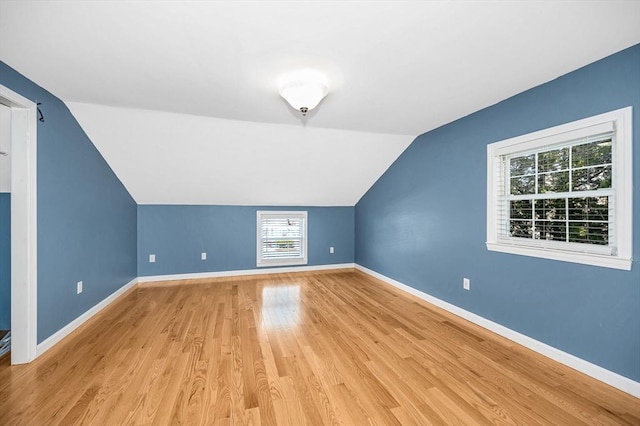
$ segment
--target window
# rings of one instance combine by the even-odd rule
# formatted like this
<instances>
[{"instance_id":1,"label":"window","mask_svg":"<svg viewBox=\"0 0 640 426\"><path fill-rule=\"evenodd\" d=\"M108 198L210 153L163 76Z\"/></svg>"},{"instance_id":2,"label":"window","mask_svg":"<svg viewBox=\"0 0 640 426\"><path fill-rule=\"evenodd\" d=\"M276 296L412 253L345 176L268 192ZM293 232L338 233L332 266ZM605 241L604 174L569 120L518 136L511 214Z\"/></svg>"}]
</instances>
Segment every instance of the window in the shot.
<instances>
[{"instance_id":1,"label":"window","mask_svg":"<svg viewBox=\"0 0 640 426\"><path fill-rule=\"evenodd\" d=\"M307 264L307 211L288 212L278 211L257 211L257 267L272 266L295 265Z\"/></svg>"},{"instance_id":2,"label":"window","mask_svg":"<svg viewBox=\"0 0 640 426\"><path fill-rule=\"evenodd\" d=\"M491 144L487 148L488 177L487 182L487 246L489 250L630 270L632 246L632 162L631 107L630 107Z\"/></svg>"}]
</instances>

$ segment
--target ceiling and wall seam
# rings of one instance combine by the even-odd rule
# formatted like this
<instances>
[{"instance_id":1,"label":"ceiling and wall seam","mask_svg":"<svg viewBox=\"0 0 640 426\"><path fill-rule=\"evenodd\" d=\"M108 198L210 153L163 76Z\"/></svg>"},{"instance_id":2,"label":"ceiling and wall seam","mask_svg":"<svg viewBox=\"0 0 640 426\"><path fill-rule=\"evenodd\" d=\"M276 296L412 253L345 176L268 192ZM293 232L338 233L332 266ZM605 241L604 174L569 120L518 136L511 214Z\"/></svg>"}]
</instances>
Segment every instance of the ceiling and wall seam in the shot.
<instances>
[{"instance_id":1,"label":"ceiling and wall seam","mask_svg":"<svg viewBox=\"0 0 640 426\"><path fill-rule=\"evenodd\" d=\"M443 126L640 42L640 2L616 0L580 2L498 1L363 2L287 1L213 2L172 1L168 2L112 2L0 0L0 59L65 101L92 141L139 204L354 205L418 135ZM327 77L329 91L318 107L310 111L305 121L278 94L277 81L283 74L299 68L315 68ZM15 40L21 28L30 28L30 38Z\"/></svg>"}]
</instances>

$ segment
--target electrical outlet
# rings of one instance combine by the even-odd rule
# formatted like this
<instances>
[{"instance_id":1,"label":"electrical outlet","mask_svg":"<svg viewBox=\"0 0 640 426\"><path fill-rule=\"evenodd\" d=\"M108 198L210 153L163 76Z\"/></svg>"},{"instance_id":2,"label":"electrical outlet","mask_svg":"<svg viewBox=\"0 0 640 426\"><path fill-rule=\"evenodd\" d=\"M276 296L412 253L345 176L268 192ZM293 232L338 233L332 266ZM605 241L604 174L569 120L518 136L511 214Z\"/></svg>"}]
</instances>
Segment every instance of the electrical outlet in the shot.
<instances>
[{"instance_id":1,"label":"electrical outlet","mask_svg":"<svg viewBox=\"0 0 640 426\"><path fill-rule=\"evenodd\" d=\"M155 254L150 254L149 257L149 262L151 263L155 263L156 259L156 258Z\"/></svg>"},{"instance_id":2,"label":"electrical outlet","mask_svg":"<svg viewBox=\"0 0 640 426\"><path fill-rule=\"evenodd\" d=\"M202 252L201 255L201 260L206 260L207 258L207 254L206 252Z\"/></svg>"},{"instance_id":3,"label":"electrical outlet","mask_svg":"<svg viewBox=\"0 0 640 426\"><path fill-rule=\"evenodd\" d=\"M467 278L463 278L463 288L466 290L470 290L470 280Z\"/></svg>"},{"instance_id":4,"label":"electrical outlet","mask_svg":"<svg viewBox=\"0 0 640 426\"><path fill-rule=\"evenodd\" d=\"M330 253L333 254L335 250L334 251L334 247L330 247L329 250Z\"/></svg>"},{"instance_id":5,"label":"electrical outlet","mask_svg":"<svg viewBox=\"0 0 640 426\"><path fill-rule=\"evenodd\" d=\"M78 283L77 281L77 294L81 294L83 291L83 281L79 281Z\"/></svg>"}]
</instances>

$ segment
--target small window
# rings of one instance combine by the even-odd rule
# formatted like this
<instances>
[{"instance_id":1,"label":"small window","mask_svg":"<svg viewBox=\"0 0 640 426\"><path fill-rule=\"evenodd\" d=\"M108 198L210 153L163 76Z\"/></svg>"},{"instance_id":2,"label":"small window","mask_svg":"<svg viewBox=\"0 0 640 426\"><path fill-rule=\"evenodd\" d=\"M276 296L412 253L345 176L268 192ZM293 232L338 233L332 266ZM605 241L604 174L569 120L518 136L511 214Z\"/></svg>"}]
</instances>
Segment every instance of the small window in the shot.
<instances>
[{"instance_id":1,"label":"small window","mask_svg":"<svg viewBox=\"0 0 640 426\"><path fill-rule=\"evenodd\" d=\"M257 267L272 266L278 266L307 264L307 211L290 212L274 211L257 211Z\"/></svg>"},{"instance_id":2,"label":"small window","mask_svg":"<svg viewBox=\"0 0 640 426\"><path fill-rule=\"evenodd\" d=\"M631 170L632 166L631 107L623 109L488 145L487 248L491 250L629 270L631 266L632 186Z\"/></svg>"}]
</instances>

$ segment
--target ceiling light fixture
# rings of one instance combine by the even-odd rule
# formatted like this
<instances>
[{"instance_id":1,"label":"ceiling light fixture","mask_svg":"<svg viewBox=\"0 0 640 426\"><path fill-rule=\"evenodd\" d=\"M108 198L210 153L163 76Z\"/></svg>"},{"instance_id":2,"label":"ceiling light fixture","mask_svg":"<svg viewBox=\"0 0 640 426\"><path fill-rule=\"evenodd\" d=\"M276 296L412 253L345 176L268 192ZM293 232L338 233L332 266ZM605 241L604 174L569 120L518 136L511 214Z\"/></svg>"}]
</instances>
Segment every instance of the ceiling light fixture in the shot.
<instances>
[{"instance_id":1,"label":"ceiling light fixture","mask_svg":"<svg viewBox=\"0 0 640 426\"><path fill-rule=\"evenodd\" d=\"M324 77L318 72L311 70L299 70L283 76L279 83L279 93L293 108L301 112L302 116L306 116L308 112L317 106L320 102L328 93L328 86Z\"/></svg>"}]
</instances>

